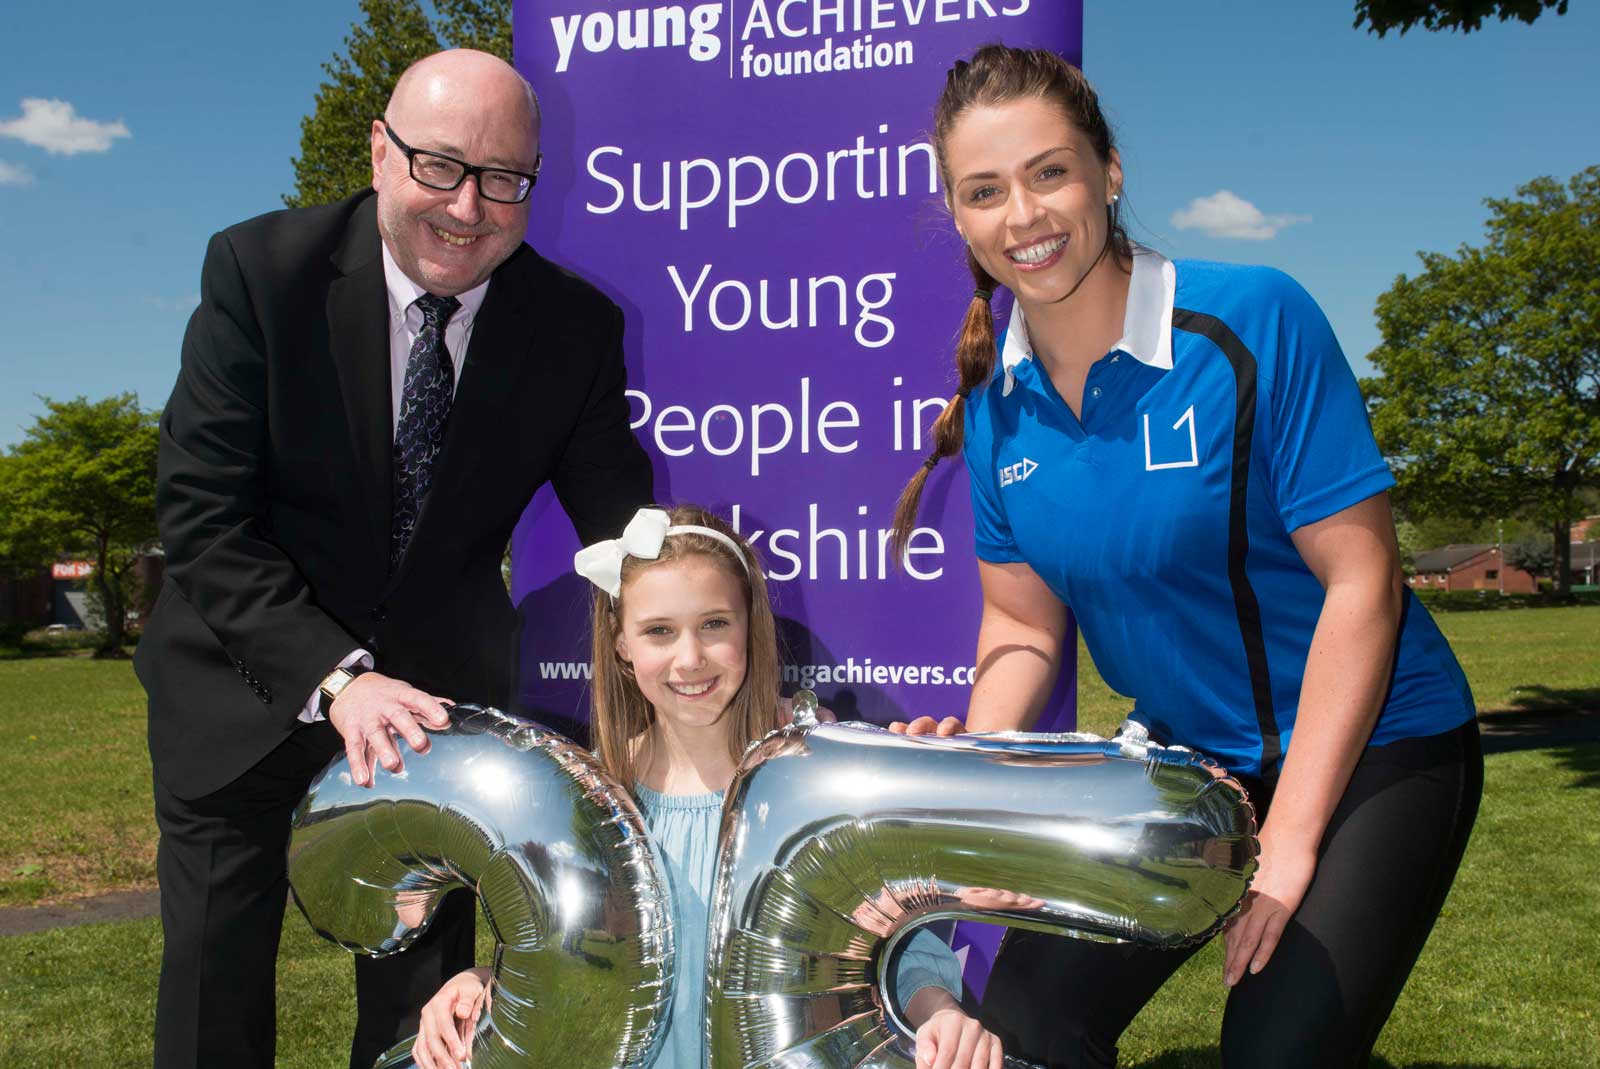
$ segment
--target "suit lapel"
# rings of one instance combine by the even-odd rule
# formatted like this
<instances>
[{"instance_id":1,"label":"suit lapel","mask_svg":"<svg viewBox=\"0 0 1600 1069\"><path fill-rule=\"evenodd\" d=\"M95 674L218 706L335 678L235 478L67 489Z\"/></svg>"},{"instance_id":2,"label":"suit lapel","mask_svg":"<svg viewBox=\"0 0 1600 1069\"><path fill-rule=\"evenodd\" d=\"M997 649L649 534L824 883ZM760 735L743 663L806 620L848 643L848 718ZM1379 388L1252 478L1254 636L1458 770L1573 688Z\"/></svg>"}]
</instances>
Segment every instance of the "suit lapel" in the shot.
<instances>
[{"instance_id":1,"label":"suit lapel","mask_svg":"<svg viewBox=\"0 0 1600 1069\"><path fill-rule=\"evenodd\" d=\"M332 352L341 388L352 449L355 454L374 548L383 560L388 558L391 520L392 410L389 358L388 304L375 212L376 197L359 208L333 261L341 275L329 288L327 307Z\"/></svg>"}]
</instances>

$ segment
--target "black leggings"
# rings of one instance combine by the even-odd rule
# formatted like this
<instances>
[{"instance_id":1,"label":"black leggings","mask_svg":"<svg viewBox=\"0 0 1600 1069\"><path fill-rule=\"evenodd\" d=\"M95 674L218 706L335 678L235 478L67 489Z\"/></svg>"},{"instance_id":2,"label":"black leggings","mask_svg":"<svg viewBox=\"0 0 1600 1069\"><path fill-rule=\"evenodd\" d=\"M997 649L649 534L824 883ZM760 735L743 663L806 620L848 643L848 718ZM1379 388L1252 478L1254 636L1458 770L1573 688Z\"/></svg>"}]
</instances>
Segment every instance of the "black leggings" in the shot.
<instances>
[{"instance_id":1,"label":"black leggings","mask_svg":"<svg viewBox=\"0 0 1600 1069\"><path fill-rule=\"evenodd\" d=\"M1333 1067L1364 1065L1444 903L1472 828L1482 791L1483 760L1475 721L1449 732L1366 749L1324 835L1316 875L1267 966L1257 975L1246 974L1228 996L1221 1037L1222 1059L1229 1069L1260 1066ZM1013 929L1008 931L988 985L981 1013L984 1024L1002 1038L1006 1051L1053 1068L1115 1066L1118 1039L1140 1008L1196 949L1160 950L1128 944L1106 944ZM1263 820L1275 783L1240 777Z\"/></svg>"}]
</instances>

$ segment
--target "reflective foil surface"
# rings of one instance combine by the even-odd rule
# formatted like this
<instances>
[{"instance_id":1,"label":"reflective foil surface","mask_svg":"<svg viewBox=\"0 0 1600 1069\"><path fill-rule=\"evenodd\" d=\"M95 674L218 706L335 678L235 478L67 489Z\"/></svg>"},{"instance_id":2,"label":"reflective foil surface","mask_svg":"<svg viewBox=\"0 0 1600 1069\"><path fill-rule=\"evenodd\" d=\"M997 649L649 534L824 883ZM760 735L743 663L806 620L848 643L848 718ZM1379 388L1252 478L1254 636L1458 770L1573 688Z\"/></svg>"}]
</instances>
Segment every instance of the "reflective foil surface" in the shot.
<instances>
[{"instance_id":1,"label":"reflective foil surface","mask_svg":"<svg viewBox=\"0 0 1600 1069\"><path fill-rule=\"evenodd\" d=\"M451 710L451 727L431 734L432 748L426 755L409 754L399 775L377 768L372 789L353 787L343 755L317 777L295 815L288 871L295 900L319 934L355 952L379 956L402 951L426 928L444 892L462 886L476 892L497 943L489 1007L479 1022L471 1051L475 1069L545 1066L579 1069L648 1066L652 1061L670 997L672 939L664 879L634 803L590 754L558 734L491 709L462 705ZM409 1040L384 1057L383 1066L410 1066Z\"/></svg>"},{"instance_id":2,"label":"reflective foil surface","mask_svg":"<svg viewBox=\"0 0 1600 1069\"><path fill-rule=\"evenodd\" d=\"M863 724L814 724L802 718L751 746L727 795L713 898L707 969L707 1069L911 1067L911 1030L884 991L893 950L917 924L944 918L974 919L1074 936L1172 947L1208 938L1237 907L1256 865L1255 817L1240 785L1212 762L1192 752L1156 747L1139 738L1009 733L910 738Z\"/></svg>"}]
</instances>

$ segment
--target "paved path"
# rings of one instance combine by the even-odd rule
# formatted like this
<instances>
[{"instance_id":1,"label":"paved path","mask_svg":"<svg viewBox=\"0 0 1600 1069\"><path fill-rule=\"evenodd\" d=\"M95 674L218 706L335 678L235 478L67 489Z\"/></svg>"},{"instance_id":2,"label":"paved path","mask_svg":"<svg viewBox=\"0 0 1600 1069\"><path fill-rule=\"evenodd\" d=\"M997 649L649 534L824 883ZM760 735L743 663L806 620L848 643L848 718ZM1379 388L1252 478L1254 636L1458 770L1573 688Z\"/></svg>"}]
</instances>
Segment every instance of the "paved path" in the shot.
<instances>
[{"instance_id":1,"label":"paved path","mask_svg":"<svg viewBox=\"0 0 1600 1069\"><path fill-rule=\"evenodd\" d=\"M150 890L116 892L56 905L0 909L0 937L95 923L143 919L157 916L159 912L159 892ZM1493 753L1600 742L1600 710L1586 710L1576 714L1545 715L1525 714L1493 714L1480 718L1484 750Z\"/></svg>"},{"instance_id":2,"label":"paved path","mask_svg":"<svg viewBox=\"0 0 1600 1069\"><path fill-rule=\"evenodd\" d=\"M156 890L115 892L55 905L0 909L0 936L19 935L51 929L105 922L141 919L157 916L159 909L159 894Z\"/></svg>"}]
</instances>

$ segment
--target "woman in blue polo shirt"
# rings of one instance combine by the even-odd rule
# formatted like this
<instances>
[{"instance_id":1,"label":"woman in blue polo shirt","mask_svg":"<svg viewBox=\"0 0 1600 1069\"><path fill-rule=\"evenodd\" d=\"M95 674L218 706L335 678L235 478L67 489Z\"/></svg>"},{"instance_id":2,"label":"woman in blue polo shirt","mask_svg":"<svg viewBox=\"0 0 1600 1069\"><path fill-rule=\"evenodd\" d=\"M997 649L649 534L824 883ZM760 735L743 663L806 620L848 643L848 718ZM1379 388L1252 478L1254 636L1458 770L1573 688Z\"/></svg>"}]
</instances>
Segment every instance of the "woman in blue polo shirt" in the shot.
<instances>
[{"instance_id":1,"label":"woman in blue polo shirt","mask_svg":"<svg viewBox=\"0 0 1600 1069\"><path fill-rule=\"evenodd\" d=\"M1363 1065L1444 902L1476 813L1483 774L1471 696L1459 666L1431 618L1403 585L1386 491L1394 483L1373 441L1358 388L1321 310L1295 282L1273 269L1176 261L1130 244L1117 220L1124 172L1096 98L1080 72L1052 54L988 46L951 70L935 114L934 146L977 287L956 349L961 386L935 427L936 448L902 496L896 529L910 531L928 470L963 449L970 476L984 605L967 730L1026 729L1036 718L1059 670L1069 606L1099 670L1157 740L1210 753L1243 780L1261 817L1261 865L1241 911L1226 929L1224 1061L1227 1065ZM985 996L985 1022L1014 1051L1050 1065L1114 1065L1119 1033L1187 954L1010 932ZM998 358L989 298L998 285L1011 290L1015 308Z\"/></svg>"}]
</instances>

